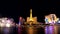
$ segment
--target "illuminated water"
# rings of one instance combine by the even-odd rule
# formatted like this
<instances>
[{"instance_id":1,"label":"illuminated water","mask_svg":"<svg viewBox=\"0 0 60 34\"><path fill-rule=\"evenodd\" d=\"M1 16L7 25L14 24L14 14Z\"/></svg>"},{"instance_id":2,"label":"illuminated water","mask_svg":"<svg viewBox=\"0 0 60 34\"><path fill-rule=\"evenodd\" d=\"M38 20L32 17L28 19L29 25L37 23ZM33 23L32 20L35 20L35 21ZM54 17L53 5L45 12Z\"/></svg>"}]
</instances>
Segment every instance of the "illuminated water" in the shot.
<instances>
[{"instance_id":1,"label":"illuminated water","mask_svg":"<svg viewBox=\"0 0 60 34\"><path fill-rule=\"evenodd\" d=\"M36 27L31 26L27 27L28 26L24 27L16 27L6 28L8 27L1 28L0 26L0 34L60 34L60 25L56 26L51 26L39 27L38 26Z\"/></svg>"}]
</instances>

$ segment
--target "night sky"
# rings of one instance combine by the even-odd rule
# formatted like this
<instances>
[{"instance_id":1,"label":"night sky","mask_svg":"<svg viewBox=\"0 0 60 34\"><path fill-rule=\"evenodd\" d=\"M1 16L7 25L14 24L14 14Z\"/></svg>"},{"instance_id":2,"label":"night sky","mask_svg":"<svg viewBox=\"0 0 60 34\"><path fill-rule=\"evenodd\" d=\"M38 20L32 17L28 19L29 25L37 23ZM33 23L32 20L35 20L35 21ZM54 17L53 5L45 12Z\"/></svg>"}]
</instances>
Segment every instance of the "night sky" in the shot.
<instances>
[{"instance_id":1,"label":"night sky","mask_svg":"<svg viewBox=\"0 0 60 34\"><path fill-rule=\"evenodd\" d=\"M48 1L44 0L46 1L42 0L40 1L36 0L36 1L31 0L27 1L29 0L22 1L24 0L4 0L0 1L0 16L5 17L9 17L14 18L15 22L18 22L19 17L21 16L26 19L27 16L28 18L30 9L32 9L33 13L33 17L36 16L37 16L39 22L44 22L44 16L50 14L51 13L55 13L59 18L60 16L60 5L59 1L54 1L56 0L52 1L53 0Z\"/></svg>"}]
</instances>

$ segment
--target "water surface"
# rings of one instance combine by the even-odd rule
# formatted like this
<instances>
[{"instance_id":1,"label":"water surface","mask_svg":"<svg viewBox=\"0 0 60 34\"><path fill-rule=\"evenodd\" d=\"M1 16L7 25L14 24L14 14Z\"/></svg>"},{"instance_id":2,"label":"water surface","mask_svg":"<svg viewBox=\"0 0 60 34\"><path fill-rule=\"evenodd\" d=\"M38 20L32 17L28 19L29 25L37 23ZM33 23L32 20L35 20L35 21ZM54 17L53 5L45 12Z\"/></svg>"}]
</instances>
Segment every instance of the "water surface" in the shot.
<instances>
[{"instance_id":1,"label":"water surface","mask_svg":"<svg viewBox=\"0 0 60 34\"><path fill-rule=\"evenodd\" d=\"M9 28L7 27L3 27L1 28L0 26L0 34L60 34L60 25L55 26L57 25L53 26L47 26L43 27L39 26L41 27L37 26L38 27L29 26L21 27L23 26L19 27L13 27Z\"/></svg>"}]
</instances>

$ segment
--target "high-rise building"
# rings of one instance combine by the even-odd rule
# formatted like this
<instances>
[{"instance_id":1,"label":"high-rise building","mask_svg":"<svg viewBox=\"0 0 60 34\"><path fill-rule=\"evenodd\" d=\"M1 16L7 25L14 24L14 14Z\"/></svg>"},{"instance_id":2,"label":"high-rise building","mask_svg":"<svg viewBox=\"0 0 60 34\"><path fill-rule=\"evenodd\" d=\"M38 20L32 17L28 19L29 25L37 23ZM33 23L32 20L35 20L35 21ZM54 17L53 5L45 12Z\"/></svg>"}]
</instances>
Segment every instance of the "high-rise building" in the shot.
<instances>
[{"instance_id":1,"label":"high-rise building","mask_svg":"<svg viewBox=\"0 0 60 34\"><path fill-rule=\"evenodd\" d=\"M20 17L19 20L19 25L24 24L25 19L22 17Z\"/></svg>"},{"instance_id":2,"label":"high-rise building","mask_svg":"<svg viewBox=\"0 0 60 34\"><path fill-rule=\"evenodd\" d=\"M0 17L0 27L10 27L14 25L14 21L11 17L10 19L6 17L2 17L1 19Z\"/></svg>"},{"instance_id":3,"label":"high-rise building","mask_svg":"<svg viewBox=\"0 0 60 34\"><path fill-rule=\"evenodd\" d=\"M50 14L46 16L45 17L45 23L47 24L51 23L49 24L53 24L57 22L58 20L57 16L54 14Z\"/></svg>"},{"instance_id":4,"label":"high-rise building","mask_svg":"<svg viewBox=\"0 0 60 34\"><path fill-rule=\"evenodd\" d=\"M36 24L37 22L37 17L33 17L32 14L32 9L30 9L30 17L27 17L27 23L30 24Z\"/></svg>"}]
</instances>

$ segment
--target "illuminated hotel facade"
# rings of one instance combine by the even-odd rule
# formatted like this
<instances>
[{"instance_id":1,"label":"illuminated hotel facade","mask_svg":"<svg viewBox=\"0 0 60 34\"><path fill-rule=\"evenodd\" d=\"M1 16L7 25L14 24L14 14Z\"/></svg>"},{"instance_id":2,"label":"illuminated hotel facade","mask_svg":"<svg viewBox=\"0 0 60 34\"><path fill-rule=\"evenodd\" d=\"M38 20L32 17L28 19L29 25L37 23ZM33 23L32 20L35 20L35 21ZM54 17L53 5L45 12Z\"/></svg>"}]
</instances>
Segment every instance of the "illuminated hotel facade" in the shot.
<instances>
[{"instance_id":1,"label":"illuminated hotel facade","mask_svg":"<svg viewBox=\"0 0 60 34\"><path fill-rule=\"evenodd\" d=\"M0 27L10 27L14 25L14 21L11 17L10 19L6 17L2 17L4 18L0 18Z\"/></svg>"},{"instance_id":2,"label":"illuminated hotel facade","mask_svg":"<svg viewBox=\"0 0 60 34\"><path fill-rule=\"evenodd\" d=\"M23 17L19 17L19 25L20 25L24 24L25 20Z\"/></svg>"},{"instance_id":3,"label":"illuminated hotel facade","mask_svg":"<svg viewBox=\"0 0 60 34\"><path fill-rule=\"evenodd\" d=\"M27 23L30 24L37 24L37 17L32 17L32 9L30 9L30 17L27 17Z\"/></svg>"},{"instance_id":4,"label":"illuminated hotel facade","mask_svg":"<svg viewBox=\"0 0 60 34\"><path fill-rule=\"evenodd\" d=\"M50 14L46 16L45 17L45 24L54 24L60 19L58 18L57 17L55 14Z\"/></svg>"}]
</instances>

